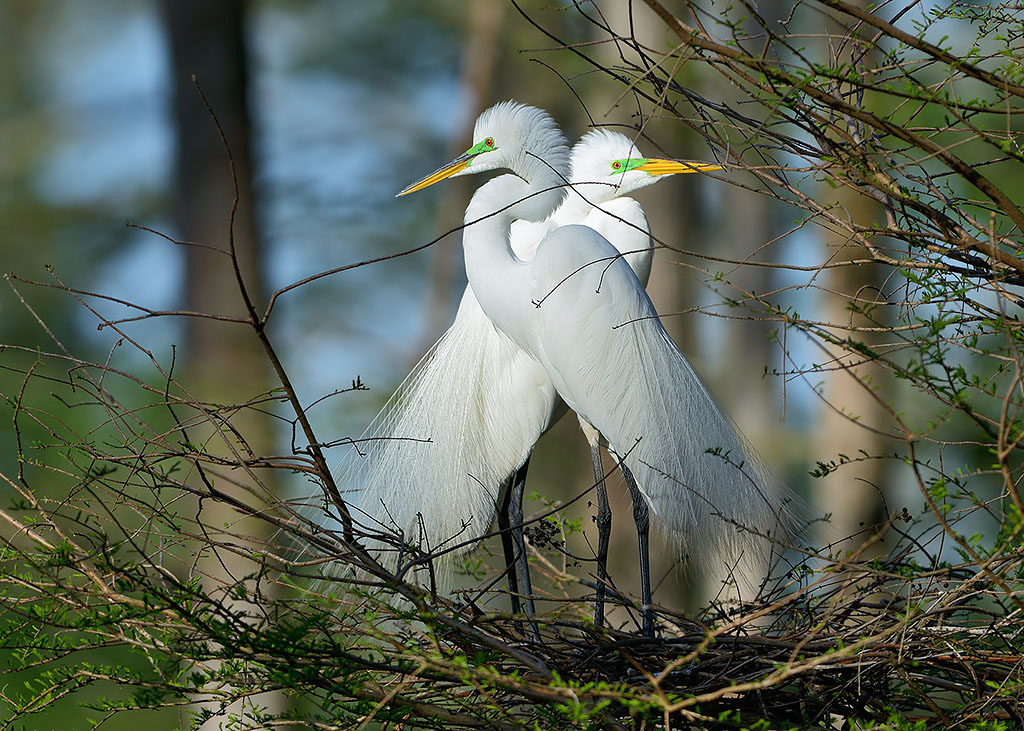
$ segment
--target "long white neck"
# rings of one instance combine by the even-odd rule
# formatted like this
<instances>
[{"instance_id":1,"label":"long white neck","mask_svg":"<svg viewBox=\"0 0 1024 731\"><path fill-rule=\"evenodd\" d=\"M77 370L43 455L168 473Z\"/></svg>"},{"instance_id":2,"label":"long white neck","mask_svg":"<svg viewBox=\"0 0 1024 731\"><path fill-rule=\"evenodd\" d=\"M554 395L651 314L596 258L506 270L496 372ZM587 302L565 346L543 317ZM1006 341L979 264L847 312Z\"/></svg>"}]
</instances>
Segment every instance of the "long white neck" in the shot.
<instances>
[{"instance_id":1,"label":"long white neck","mask_svg":"<svg viewBox=\"0 0 1024 731\"><path fill-rule=\"evenodd\" d=\"M463 239L466 270L469 283L482 308L494 324L522 347L529 347L529 329L527 319L532 305L530 263L518 260L510 245L510 228L513 220L543 221L558 207L564 195L562 171L555 170L538 160L523 165L516 175L502 175L488 182L474 194L466 211Z\"/></svg>"}]
</instances>

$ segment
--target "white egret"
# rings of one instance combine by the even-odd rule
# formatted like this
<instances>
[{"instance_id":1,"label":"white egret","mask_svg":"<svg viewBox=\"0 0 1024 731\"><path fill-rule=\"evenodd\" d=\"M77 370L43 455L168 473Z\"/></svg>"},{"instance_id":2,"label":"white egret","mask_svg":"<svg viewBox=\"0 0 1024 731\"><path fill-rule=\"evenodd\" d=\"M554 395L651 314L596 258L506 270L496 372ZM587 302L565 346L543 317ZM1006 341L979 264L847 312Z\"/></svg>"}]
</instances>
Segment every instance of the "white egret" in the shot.
<instances>
[{"instance_id":1,"label":"white egret","mask_svg":"<svg viewBox=\"0 0 1024 731\"><path fill-rule=\"evenodd\" d=\"M497 512L507 558L515 554L520 560L519 583L509 567L514 609L518 609L517 592L521 581L529 612L533 610L522 535L522 495L528 457L540 434L566 410L540 365L492 325L467 286L453 325L428 353L366 431L360 454L351 458L338 484L358 487L357 505L386 527L402 529L406 536L436 548L449 538L462 544L481 537ZM570 192L556 212L542 223L514 222L510 243L520 259L532 259L544 234L559 224L584 223L600 231L619 248L644 284L649 277L653 253L646 218L639 204L625 195L674 173L695 171L698 167L666 160L644 159L626 136L606 130L592 130L575 145L571 154ZM595 440L592 445L598 490L599 519L598 592L602 596L610 519L602 478L603 472Z\"/></svg>"},{"instance_id":2,"label":"white egret","mask_svg":"<svg viewBox=\"0 0 1024 731\"><path fill-rule=\"evenodd\" d=\"M762 547L768 536L792 523L787 496L721 408L662 326L641 282L616 248L594 229L581 225L558 226L544 236L532 261L521 260L510 245L510 230L514 220L543 221L561 204L566 145L547 112L515 103L503 103L484 112L475 123L473 148L399 194L409 194L452 176L503 169L512 172L490 180L475 192L467 209L463 243L467 275L476 300L495 327L541 367L561 397L589 428L592 444L599 432L619 461L632 493L638 532L645 634L653 634L646 523L648 507L685 549L707 551Z\"/></svg>"},{"instance_id":3,"label":"white egret","mask_svg":"<svg viewBox=\"0 0 1024 731\"><path fill-rule=\"evenodd\" d=\"M514 254L521 260L532 260L542 238L551 230L561 225L580 224L595 230L616 247L645 288L649 280L654 252L646 215L637 200L627 197L629 193L657 182L672 174L720 170L721 165L643 158L631 140L622 134L598 128L585 134L572 150L570 184L566 197L555 212L541 224L518 220L512 222L511 243ZM582 418L580 423L589 443L597 493L598 510L597 591L595 605L595 622L600 625L603 620L603 603L607 578L606 564L611 521L597 433ZM506 493L506 509L509 515L503 534L510 532L519 559L519 580L524 587L528 611L532 612L529 575L521 533L523 482L525 475L519 472ZM633 493L635 509L643 510L645 505L639 495ZM564 403L558 398L556 408L564 408Z\"/></svg>"}]
</instances>

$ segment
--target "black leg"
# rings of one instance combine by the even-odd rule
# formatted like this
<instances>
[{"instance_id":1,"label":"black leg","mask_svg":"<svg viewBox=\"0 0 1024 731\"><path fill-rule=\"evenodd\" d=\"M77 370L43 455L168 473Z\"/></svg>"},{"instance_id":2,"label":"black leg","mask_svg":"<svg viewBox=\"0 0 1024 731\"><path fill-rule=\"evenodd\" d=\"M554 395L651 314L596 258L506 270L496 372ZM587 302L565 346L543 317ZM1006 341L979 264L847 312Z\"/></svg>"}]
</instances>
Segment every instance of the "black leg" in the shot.
<instances>
[{"instance_id":1,"label":"black leg","mask_svg":"<svg viewBox=\"0 0 1024 731\"><path fill-rule=\"evenodd\" d=\"M521 610L517 571L516 553L510 526L510 506L515 476L512 476L503 487L502 498L498 513L498 525L501 537L505 562L505 570L510 594L511 610L513 614L518 614Z\"/></svg>"},{"instance_id":2,"label":"black leg","mask_svg":"<svg viewBox=\"0 0 1024 731\"><path fill-rule=\"evenodd\" d=\"M604 623L604 603L606 594L607 572L607 560L612 518L604 478L604 472L598 441L593 441L590 446L596 487L598 508L597 517L598 540L597 561L597 586L595 600L594 621L596 626L601 627Z\"/></svg>"},{"instance_id":3,"label":"black leg","mask_svg":"<svg viewBox=\"0 0 1024 731\"><path fill-rule=\"evenodd\" d=\"M634 519L637 528L641 579L642 621L642 630L644 635L648 637L654 637L654 629L653 614L651 608L652 600L649 557L649 511L647 503L639 489L631 472L623 462L621 468L632 499Z\"/></svg>"},{"instance_id":4,"label":"black leg","mask_svg":"<svg viewBox=\"0 0 1024 731\"><path fill-rule=\"evenodd\" d=\"M535 614L535 607L532 595L532 585L530 580L528 559L523 532L523 501L526 477L529 463L529 457L515 474L510 492L508 511L510 530L519 570L519 584L522 590L525 612L530 615Z\"/></svg>"}]
</instances>

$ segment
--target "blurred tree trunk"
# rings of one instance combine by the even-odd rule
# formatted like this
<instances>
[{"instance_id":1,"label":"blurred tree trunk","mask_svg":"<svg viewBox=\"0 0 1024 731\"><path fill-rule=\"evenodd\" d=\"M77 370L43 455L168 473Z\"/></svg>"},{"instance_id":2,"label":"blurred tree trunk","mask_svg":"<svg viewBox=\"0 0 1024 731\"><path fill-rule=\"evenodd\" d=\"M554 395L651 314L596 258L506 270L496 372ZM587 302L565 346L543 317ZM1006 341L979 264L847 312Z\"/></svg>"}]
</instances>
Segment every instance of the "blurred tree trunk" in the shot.
<instances>
[{"instance_id":1,"label":"blurred tree trunk","mask_svg":"<svg viewBox=\"0 0 1024 731\"><path fill-rule=\"evenodd\" d=\"M885 400L892 387L888 371L870 362L862 363L864 354L829 346L836 360L827 364L828 369L823 378L823 397L812 457L826 463L862 458L864 453L878 457L884 450L884 438L871 429L883 428L887 421L883 408L856 379L866 382ZM821 482L814 497L820 513L831 513L831 534L843 540L842 551L855 550L874 535L878 527L886 518L883 492L885 460L868 459L841 466ZM851 309L850 302L855 298L872 299L880 290L877 266L851 266L830 268L822 285L828 290L820 306L820 321L834 324L833 332L837 338L851 337L855 341L870 345L878 339L864 333L849 333L843 327L877 325L871 319ZM855 191L845 189L833 192L833 201L857 221L868 221L880 211L877 203ZM834 263L867 257L871 254L839 232L823 231L824 244L835 253ZM876 544L860 557L869 558L880 553L883 547Z\"/></svg>"},{"instance_id":2,"label":"blurred tree trunk","mask_svg":"<svg viewBox=\"0 0 1024 731\"><path fill-rule=\"evenodd\" d=\"M245 315L228 255L228 227L234 191L224 148L208 111L204 107L191 77L195 77L216 114L231 150L238 185L239 205L234 224L234 240L243 276L253 301L262 301L263 285L260 244L253 203L251 141L246 54L243 24L245 3L240 0L222 0L213 4L197 0L162 0L171 46L176 140L175 215L182 239L218 249L222 254L193 246L187 247L186 301L200 312ZM248 348L255 354L258 348L248 330L207 320L189 319L186 345L194 363L202 363L201 377L219 378L230 390L240 381L266 382L263 358L239 360L236 355ZM241 366L249 378L223 378Z\"/></svg>"},{"instance_id":3,"label":"blurred tree trunk","mask_svg":"<svg viewBox=\"0 0 1024 731\"><path fill-rule=\"evenodd\" d=\"M796 441L783 426L775 395L777 382L764 376L764 367L779 363L779 354L769 335L777 326L775 322L758 317L759 304L753 303L749 310L742 307L716 309L723 314L737 316L735 320L705 319L705 326L721 330L720 348L710 369L704 371L713 391L746 436L776 471L784 470L786 450ZM747 180L756 190L748 190L738 185L719 184L714 191L720 197L716 225L708 232L706 252L737 262L776 261L780 258L780 245L768 245L780 234L777 202L769 196L756 191L758 182ZM720 556L710 572L703 574L703 600L753 599L753 590L760 585L769 569L759 557L746 556ZM773 268L743 264L720 264L731 287L722 290L722 295L743 301L747 293L756 296L775 289ZM755 117L768 117L766 110L756 111L746 105L733 86L723 86L720 75L708 73L701 81L705 97L722 101ZM758 14L769 27L776 24L791 10L790 6L776 0L764 0L757 6ZM737 21L741 31L753 36L762 32L757 22ZM710 72L710 66L700 65L700 69Z\"/></svg>"},{"instance_id":4,"label":"blurred tree trunk","mask_svg":"<svg viewBox=\"0 0 1024 731\"><path fill-rule=\"evenodd\" d=\"M254 201L245 27L246 5L242 0L162 0L162 7L172 58L174 127L177 141L175 207L178 238L198 245L186 246L185 309L202 313L243 317L247 315L228 252L232 237L245 286L258 311L265 298L260 239ZM186 319L185 382L198 399L219 404L240 405L271 388L266 358L253 331L245 326L199 318ZM208 451L230 459L234 448L244 457L248 451L261 456L272 454L274 441L270 418L256 409L242 408L224 414L245 444L224 428L197 429L194 439ZM205 550L197 564L208 593L242 610L237 600L228 599L228 590L258 570L259 564L234 552ZM198 515L212 539L240 544L230 533L248 537L255 551L269 536L267 524L240 520L227 506L207 500ZM253 476L238 468L213 477L217 488L252 503ZM218 131L194 86L194 74L223 130L233 161L235 180ZM272 710L280 710L281 699L258 699ZM236 183L239 202L232 226L230 221ZM239 713L243 710L233 706L229 712Z\"/></svg>"},{"instance_id":5,"label":"blurred tree trunk","mask_svg":"<svg viewBox=\"0 0 1024 731\"><path fill-rule=\"evenodd\" d=\"M889 423L883 407L856 379L868 383L882 401L889 401L893 386L889 371L870 362L860 364L865 356L854 350L844 350L838 345L828 347L837 360L827 364L823 382L823 403L812 457L825 463L863 457L862 452L876 457L885 450L884 438L874 430L885 430ZM886 517L883 491L885 460L869 459L842 466L818 484L815 502L822 513L831 513L831 538L850 539L842 544L842 550L855 550L872 537ZM885 307L866 308L863 303L882 299L882 274L879 265L847 265L830 268L821 274L823 292L819 320L837 326L831 330L836 338L876 345L879 339L870 333L852 332L845 328L880 325L874 318L885 317ZM836 206L839 217L864 225L882 218L882 209L875 200L851 187L830 188L823 185L819 190L819 202ZM857 57L861 50L853 30L832 19L827 21L828 37L835 63L862 65L866 61ZM834 264L872 257L865 248L850 241L850 236L843 232L822 228L823 243L829 249L828 260ZM860 557L869 558L880 553L884 547L876 543ZM837 94L849 95L852 89L845 85L835 90ZM856 6L867 7L863 0L855 0Z\"/></svg>"}]
</instances>

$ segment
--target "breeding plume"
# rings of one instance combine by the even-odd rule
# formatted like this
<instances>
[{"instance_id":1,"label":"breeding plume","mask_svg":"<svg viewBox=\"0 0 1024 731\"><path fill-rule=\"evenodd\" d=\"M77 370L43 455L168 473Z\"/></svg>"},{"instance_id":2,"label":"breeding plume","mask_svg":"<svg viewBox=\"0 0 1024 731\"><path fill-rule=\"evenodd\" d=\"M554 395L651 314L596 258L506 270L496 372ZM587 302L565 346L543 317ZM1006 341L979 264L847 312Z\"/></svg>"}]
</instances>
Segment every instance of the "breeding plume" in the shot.
<instances>
[{"instance_id":1,"label":"breeding plume","mask_svg":"<svg viewBox=\"0 0 1024 731\"><path fill-rule=\"evenodd\" d=\"M524 361L532 360L547 375L539 390L549 384L590 430L603 436L619 461L637 499L635 509L642 552L646 552L646 510L647 506L688 552L763 547L766 536L790 524L786 493L774 481L662 326L640 280L616 248L595 229L582 225L556 226L543 237L532 260L520 259L509 237L514 220L545 221L562 201L567 152L562 136L546 112L515 103L503 103L484 112L475 124L473 148L401 193L411 193L452 176L503 169L514 174L498 176L478 189L466 210L463 244L469 285L482 310L498 332L521 349ZM650 604L649 576L644 555L641 562L644 604ZM651 616L645 612L644 631L652 632Z\"/></svg>"}]
</instances>

